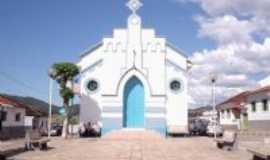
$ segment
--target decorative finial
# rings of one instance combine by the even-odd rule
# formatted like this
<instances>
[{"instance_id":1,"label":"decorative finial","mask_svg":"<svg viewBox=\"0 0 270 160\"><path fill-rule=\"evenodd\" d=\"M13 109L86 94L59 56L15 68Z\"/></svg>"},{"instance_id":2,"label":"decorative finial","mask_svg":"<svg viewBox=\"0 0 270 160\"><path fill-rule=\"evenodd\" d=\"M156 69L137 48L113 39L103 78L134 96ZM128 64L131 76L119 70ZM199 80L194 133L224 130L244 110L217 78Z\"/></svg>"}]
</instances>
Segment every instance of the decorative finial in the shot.
<instances>
[{"instance_id":1,"label":"decorative finial","mask_svg":"<svg viewBox=\"0 0 270 160\"><path fill-rule=\"evenodd\" d=\"M141 6L142 8L143 4L139 1L141 0L130 0L127 4L127 5L129 8L133 13L134 14L136 14L137 10L139 10Z\"/></svg>"}]
</instances>

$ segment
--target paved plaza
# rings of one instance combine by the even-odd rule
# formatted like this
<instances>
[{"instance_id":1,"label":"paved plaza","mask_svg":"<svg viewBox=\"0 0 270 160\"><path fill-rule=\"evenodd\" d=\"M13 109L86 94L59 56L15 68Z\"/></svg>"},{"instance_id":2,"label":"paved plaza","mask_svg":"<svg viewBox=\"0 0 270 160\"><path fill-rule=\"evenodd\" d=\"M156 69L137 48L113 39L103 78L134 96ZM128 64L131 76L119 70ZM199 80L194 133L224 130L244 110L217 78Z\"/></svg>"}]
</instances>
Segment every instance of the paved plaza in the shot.
<instances>
[{"instance_id":1,"label":"paved plaza","mask_svg":"<svg viewBox=\"0 0 270 160\"><path fill-rule=\"evenodd\" d=\"M236 151L232 151L218 150L215 145L212 138L205 137L165 138L155 133L143 131L118 131L106 135L100 139L80 139L76 138L65 140L58 138L53 138L49 145L51 148L47 151L44 152L40 151L31 151L18 154L10 158L13 160L197 160L247 160L252 158L245 150L240 149Z\"/></svg>"}]
</instances>

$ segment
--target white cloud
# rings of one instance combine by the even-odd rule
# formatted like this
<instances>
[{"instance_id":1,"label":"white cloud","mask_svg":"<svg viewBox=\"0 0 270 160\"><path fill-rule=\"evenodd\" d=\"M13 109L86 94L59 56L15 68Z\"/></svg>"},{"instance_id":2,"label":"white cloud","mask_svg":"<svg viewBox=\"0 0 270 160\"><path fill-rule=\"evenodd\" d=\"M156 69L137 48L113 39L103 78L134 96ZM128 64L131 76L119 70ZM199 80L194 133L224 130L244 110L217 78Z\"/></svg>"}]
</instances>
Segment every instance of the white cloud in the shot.
<instances>
[{"instance_id":1,"label":"white cloud","mask_svg":"<svg viewBox=\"0 0 270 160\"><path fill-rule=\"evenodd\" d=\"M211 92L210 87L210 81L209 74L213 72L218 73L217 90L217 95L218 103L229 97L235 94L252 88L257 87L258 83L254 77L259 74L266 75L270 73L270 38L267 38L262 44L254 42L248 44L244 43L225 45L212 50L206 50L199 52L194 53L190 60L194 63L194 67L191 71L190 76L190 94L194 100L197 105L205 105L210 103Z\"/></svg>"},{"instance_id":2,"label":"white cloud","mask_svg":"<svg viewBox=\"0 0 270 160\"><path fill-rule=\"evenodd\" d=\"M198 3L205 12L209 15L214 16L218 16L226 14L233 14L239 16L252 16L256 17L265 18L270 16L270 10L269 12L270 5L270 1L268 0L217 0L185 0L197 3Z\"/></svg>"},{"instance_id":3,"label":"white cloud","mask_svg":"<svg viewBox=\"0 0 270 160\"><path fill-rule=\"evenodd\" d=\"M237 18L242 20L245 19L251 22L248 23L254 23L252 24L256 26L257 30L258 31L262 32L265 34L269 35L270 33L270 4L270 0L173 0L180 3L187 2L191 2L196 3L201 6L201 7L205 12L204 16L211 19L219 17L223 17L227 15L232 15Z\"/></svg>"},{"instance_id":4,"label":"white cloud","mask_svg":"<svg viewBox=\"0 0 270 160\"><path fill-rule=\"evenodd\" d=\"M204 12L204 14L198 15L195 16L195 21L199 23L198 36L210 39L216 42L217 46L215 49L198 51L194 53L190 59L195 65L190 74L190 94L196 106L206 105L211 102L211 91L209 78L209 74L213 72L218 73L217 90L217 98L219 102L238 93L258 86L258 77L265 76L270 74L270 19L270 0L174 0L181 3L191 2L198 4Z\"/></svg>"},{"instance_id":5,"label":"white cloud","mask_svg":"<svg viewBox=\"0 0 270 160\"><path fill-rule=\"evenodd\" d=\"M256 26L248 20L239 20L235 17L230 15L225 15L225 16L214 18L205 18L201 17L197 18L197 22L198 21L200 25L199 36L206 37L207 37L216 41L221 45L233 43L237 43L242 42L246 43L251 42L253 38L252 37L251 33L252 33L256 30Z\"/></svg>"}]
</instances>

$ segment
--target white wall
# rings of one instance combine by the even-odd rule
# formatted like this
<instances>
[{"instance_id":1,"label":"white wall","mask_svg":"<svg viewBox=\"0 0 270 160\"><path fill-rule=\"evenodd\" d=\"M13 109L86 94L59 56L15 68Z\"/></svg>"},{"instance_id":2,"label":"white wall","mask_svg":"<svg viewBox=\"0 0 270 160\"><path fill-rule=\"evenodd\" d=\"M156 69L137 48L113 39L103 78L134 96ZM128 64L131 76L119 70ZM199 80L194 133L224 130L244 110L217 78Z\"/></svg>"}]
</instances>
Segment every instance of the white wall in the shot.
<instances>
[{"instance_id":1,"label":"white wall","mask_svg":"<svg viewBox=\"0 0 270 160\"><path fill-rule=\"evenodd\" d=\"M270 104L269 106L270 100L268 100L268 111L264 111L263 108L263 103L259 101L261 99L257 99L259 100L256 103L256 112L254 112L252 111L252 107L251 103L247 104L246 106L248 110L247 109L248 113L248 119L252 121L259 120L270 120Z\"/></svg>"},{"instance_id":2,"label":"white wall","mask_svg":"<svg viewBox=\"0 0 270 160\"><path fill-rule=\"evenodd\" d=\"M132 76L136 76L142 83L145 89L145 106L154 110L160 110L164 109L167 113L146 113L146 118L149 117L158 119L167 117L167 125L178 126L187 128L187 91L186 64L187 59L166 43L166 39L162 38L157 38L153 29L141 29L141 23L135 24L129 19L127 29L118 29L114 30L112 38L104 38L98 46L87 54L79 61L78 65L81 69L81 105L80 116L81 122L86 122L90 121L95 123L100 122L105 118L115 118L122 119L123 95L124 87L126 83ZM172 80L180 80L182 84L182 90L178 93L174 93L169 90L169 85ZM86 84L91 78L99 82L99 88L95 93L89 92L86 88Z\"/></svg>"},{"instance_id":3,"label":"white wall","mask_svg":"<svg viewBox=\"0 0 270 160\"><path fill-rule=\"evenodd\" d=\"M180 66L173 66L175 65L170 63L172 62L167 62L166 75L166 90L167 100L166 104L167 112L167 125L171 128L181 128L181 130L186 131L187 129L188 119L188 115L187 110L188 112L187 99L187 80L185 72L178 67ZM170 88L170 84L173 80L177 80L181 82L181 90L177 92L171 90ZM171 52L170 51L167 55L171 54Z\"/></svg>"},{"instance_id":4,"label":"white wall","mask_svg":"<svg viewBox=\"0 0 270 160\"><path fill-rule=\"evenodd\" d=\"M25 113L25 109L19 108L9 107L5 107L4 110L5 111L7 112L7 117L6 121L3 122L3 127L9 127L24 126L24 119ZM18 113L20 113L21 117L20 121L16 121L15 119L15 115Z\"/></svg>"},{"instance_id":5,"label":"white wall","mask_svg":"<svg viewBox=\"0 0 270 160\"><path fill-rule=\"evenodd\" d=\"M223 115L221 111L219 111L220 115L220 124L223 125L238 125L239 122L236 118L232 111L232 109L229 109L229 113L228 114L227 110L228 109L224 110Z\"/></svg>"}]
</instances>

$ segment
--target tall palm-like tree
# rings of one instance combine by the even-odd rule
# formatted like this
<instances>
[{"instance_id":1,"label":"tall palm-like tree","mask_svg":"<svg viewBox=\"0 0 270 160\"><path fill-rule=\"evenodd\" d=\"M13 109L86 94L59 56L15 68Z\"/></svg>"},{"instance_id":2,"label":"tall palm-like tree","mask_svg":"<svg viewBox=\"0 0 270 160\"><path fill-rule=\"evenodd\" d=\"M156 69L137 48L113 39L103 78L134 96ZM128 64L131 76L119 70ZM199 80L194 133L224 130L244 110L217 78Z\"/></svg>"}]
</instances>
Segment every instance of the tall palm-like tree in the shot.
<instances>
[{"instance_id":1,"label":"tall palm-like tree","mask_svg":"<svg viewBox=\"0 0 270 160\"><path fill-rule=\"evenodd\" d=\"M69 112L70 101L73 99L74 95L74 94L73 90L68 87L67 84L67 83L71 81L72 82L75 77L79 74L79 69L75 64L67 62L62 62L64 63L57 63L52 66L49 72L49 76L53 79L57 81L60 86L60 94L63 100L63 105L65 109L65 116L63 126L62 137L67 139L69 122L70 117Z\"/></svg>"}]
</instances>

